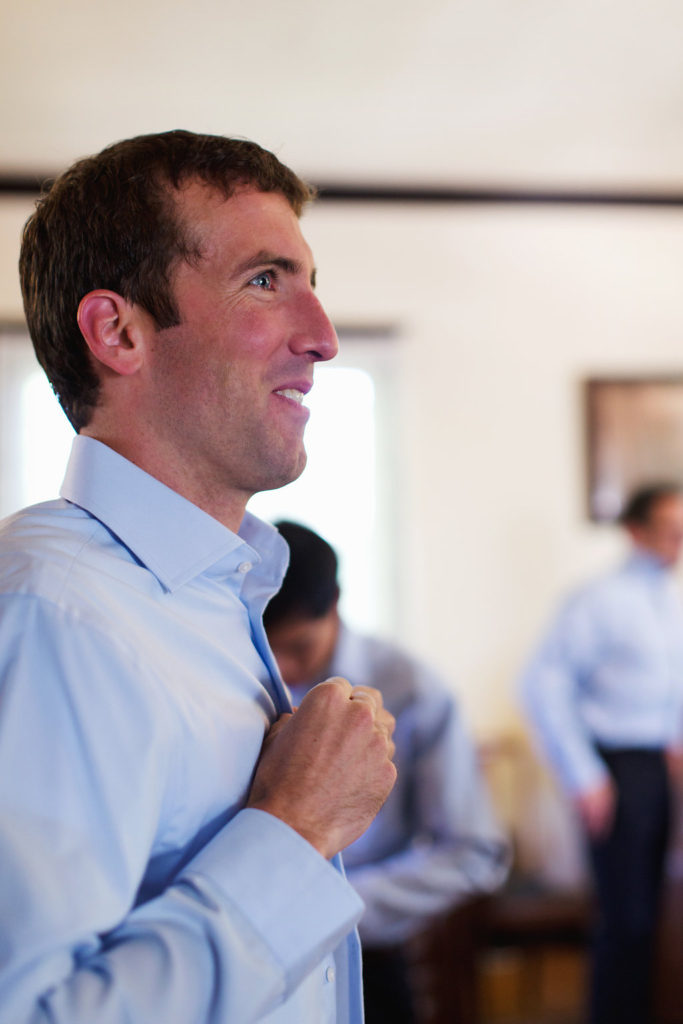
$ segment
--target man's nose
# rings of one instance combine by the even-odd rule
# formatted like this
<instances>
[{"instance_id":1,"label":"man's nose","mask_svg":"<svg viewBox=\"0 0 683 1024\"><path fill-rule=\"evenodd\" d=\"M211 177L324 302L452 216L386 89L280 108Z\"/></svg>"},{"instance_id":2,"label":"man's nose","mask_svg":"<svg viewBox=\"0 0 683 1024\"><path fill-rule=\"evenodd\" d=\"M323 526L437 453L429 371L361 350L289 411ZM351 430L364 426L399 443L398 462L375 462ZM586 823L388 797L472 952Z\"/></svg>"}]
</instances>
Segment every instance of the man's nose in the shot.
<instances>
[{"instance_id":1,"label":"man's nose","mask_svg":"<svg viewBox=\"0 0 683 1024\"><path fill-rule=\"evenodd\" d=\"M309 293L302 302L302 307L299 311L301 317L293 333L290 343L291 350L298 353L309 352L316 361L324 361L332 359L337 353L339 348L338 339L334 328L322 305L314 293Z\"/></svg>"}]
</instances>

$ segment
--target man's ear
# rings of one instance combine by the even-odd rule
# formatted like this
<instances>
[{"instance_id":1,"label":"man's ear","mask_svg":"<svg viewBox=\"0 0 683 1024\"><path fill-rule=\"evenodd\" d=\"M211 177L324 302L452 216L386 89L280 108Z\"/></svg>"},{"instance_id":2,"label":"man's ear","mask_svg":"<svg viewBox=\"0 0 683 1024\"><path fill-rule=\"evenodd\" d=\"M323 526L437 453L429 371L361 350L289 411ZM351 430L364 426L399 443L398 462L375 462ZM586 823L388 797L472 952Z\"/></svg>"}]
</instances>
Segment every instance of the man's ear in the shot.
<instances>
[{"instance_id":1,"label":"man's ear","mask_svg":"<svg viewBox=\"0 0 683 1024\"><path fill-rule=\"evenodd\" d=\"M78 309L77 320L82 334L94 359L116 373L122 375L132 375L143 364L146 318L141 310L113 291L98 289L87 294L82 298Z\"/></svg>"}]
</instances>

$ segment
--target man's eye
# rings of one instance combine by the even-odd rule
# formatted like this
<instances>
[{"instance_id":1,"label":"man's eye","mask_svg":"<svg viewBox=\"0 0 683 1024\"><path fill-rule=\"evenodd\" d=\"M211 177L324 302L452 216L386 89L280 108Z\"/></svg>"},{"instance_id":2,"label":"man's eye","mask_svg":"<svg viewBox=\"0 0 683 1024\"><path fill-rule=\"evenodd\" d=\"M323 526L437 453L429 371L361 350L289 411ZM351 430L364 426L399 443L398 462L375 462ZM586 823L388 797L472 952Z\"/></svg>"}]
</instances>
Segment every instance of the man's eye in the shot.
<instances>
[{"instance_id":1,"label":"man's eye","mask_svg":"<svg viewBox=\"0 0 683 1024\"><path fill-rule=\"evenodd\" d=\"M254 285L259 288L266 290L270 290L274 284L274 275L270 272L263 272L251 279L250 284Z\"/></svg>"}]
</instances>

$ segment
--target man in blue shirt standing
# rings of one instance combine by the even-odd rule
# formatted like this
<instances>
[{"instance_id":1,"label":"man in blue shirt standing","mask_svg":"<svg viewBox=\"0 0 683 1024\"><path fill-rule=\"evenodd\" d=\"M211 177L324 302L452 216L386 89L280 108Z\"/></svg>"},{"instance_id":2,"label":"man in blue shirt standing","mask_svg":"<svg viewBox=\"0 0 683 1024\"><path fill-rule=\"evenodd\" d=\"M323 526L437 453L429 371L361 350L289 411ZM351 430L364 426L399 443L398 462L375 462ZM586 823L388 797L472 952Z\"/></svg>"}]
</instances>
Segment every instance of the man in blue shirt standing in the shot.
<instances>
[{"instance_id":1,"label":"man in blue shirt standing","mask_svg":"<svg viewBox=\"0 0 683 1024\"><path fill-rule=\"evenodd\" d=\"M304 468L305 395L312 385L314 364L336 354L336 335L314 293L315 269L297 219L311 192L288 168L254 143L178 131L128 140L78 163L53 184L25 228L20 266L26 313L36 352L77 434L60 498L11 516L0 530L0 1018L13 1024L213 1024L357 1022L361 1020L357 923L363 906L343 876L337 853L367 828L394 783L392 721L375 690L331 679L293 713L261 624L263 608L283 579L287 549L275 530L244 512L251 493L287 483Z\"/></svg>"},{"instance_id":2,"label":"man in blue shirt standing","mask_svg":"<svg viewBox=\"0 0 683 1024\"><path fill-rule=\"evenodd\" d=\"M369 829L343 853L347 875L366 905L359 927L362 944L366 1024L413 1024L415 1018L403 944L441 914L475 894L493 891L506 879L509 848L495 816L462 715L454 696L433 670L392 643L352 631L341 620L338 609L337 557L331 546L315 532L298 523L282 522L276 524L290 547L290 562L282 587L266 608L264 620L271 646L296 703L327 676L339 674L357 684L377 687L395 719L397 784Z\"/></svg>"},{"instance_id":3,"label":"man in blue shirt standing","mask_svg":"<svg viewBox=\"0 0 683 1024\"><path fill-rule=\"evenodd\" d=\"M652 965L658 906L669 827L671 768L680 761L683 732L683 612L673 572L683 546L683 497L678 487L664 484L639 490L628 503L621 518L634 547L626 563L578 591L566 601L525 672L522 683L524 699L536 733L552 767L571 796L587 835L596 885L598 912L594 949L590 1024L646 1024L650 1019Z\"/></svg>"}]
</instances>

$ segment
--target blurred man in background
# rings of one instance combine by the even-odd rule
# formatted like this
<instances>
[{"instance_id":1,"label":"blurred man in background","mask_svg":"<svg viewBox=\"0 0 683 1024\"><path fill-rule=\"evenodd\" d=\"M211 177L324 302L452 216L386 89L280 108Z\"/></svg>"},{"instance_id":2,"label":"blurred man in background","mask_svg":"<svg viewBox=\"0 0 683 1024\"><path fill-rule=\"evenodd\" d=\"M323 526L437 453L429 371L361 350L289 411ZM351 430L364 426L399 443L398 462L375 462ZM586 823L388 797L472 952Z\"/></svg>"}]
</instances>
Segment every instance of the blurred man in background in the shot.
<instances>
[{"instance_id":1,"label":"blurred man in background","mask_svg":"<svg viewBox=\"0 0 683 1024\"><path fill-rule=\"evenodd\" d=\"M367 1024L401 1024L414 1020L406 965L400 945L427 925L431 918L476 893L489 892L501 884L507 872L507 846L495 817L455 697L429 668L390 643L353 632L340 620L336 553L326 541L310 529L290 521L276 524L290 547L290 563L281 589L265 609L264 620L270 643L295 704L326 676L342 675L354 684L379 688L386 707L396 718L395 742L398 777L394 790L371 829L344 852L347 875L366 905L359 927L363 949L364 994Z\"/></svg>"},{"instance_id":2,"label":"blurred man in background","mask_svg":"<svg viewBox=\"0 0 683 1024\"><path fill-rule=\"evenodd\" d=\"M534 729L549 763L572 798L588 839L598 901L591 999L591 1024L646 1024L650 1019L653 955L658 905L669 831L671 766L680 760L683 699L683 610L673 573L683 545L683 497L678 486L662 484L637 491L628 502L620 520L631 541L632 552L622 565L580 589L564 603L526 670L522 683L523 697Z\"/></svg>"}]
</instances>

